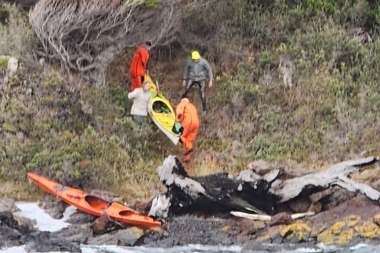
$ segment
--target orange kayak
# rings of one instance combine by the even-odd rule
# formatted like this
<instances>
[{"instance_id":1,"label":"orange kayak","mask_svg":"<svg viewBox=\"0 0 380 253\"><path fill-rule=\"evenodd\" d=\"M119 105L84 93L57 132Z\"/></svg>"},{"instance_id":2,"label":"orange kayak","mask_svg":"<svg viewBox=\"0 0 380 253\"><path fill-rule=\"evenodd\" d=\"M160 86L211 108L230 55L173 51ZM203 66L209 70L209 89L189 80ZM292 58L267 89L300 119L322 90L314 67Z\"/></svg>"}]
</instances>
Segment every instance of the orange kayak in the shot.
<instances>
[{"instance_id":1,"label":"orange kayak","mask_svg":"<svg viewBox=\"0 0 380 253\"><path fill-rule=\"evenodd\" d=\"M117 202L109 202L103 199L93 195L91 195L81 190L65 186L29 171L27 175L38 187L47 192L56 196L65 202L75 207L81 211L98 217L105 213L113 220L131 225L141 226L148 228L157 227L162 225L161 221L156 220L148 216L141 214L134 210Z\"/></svg>"}]
</instances>

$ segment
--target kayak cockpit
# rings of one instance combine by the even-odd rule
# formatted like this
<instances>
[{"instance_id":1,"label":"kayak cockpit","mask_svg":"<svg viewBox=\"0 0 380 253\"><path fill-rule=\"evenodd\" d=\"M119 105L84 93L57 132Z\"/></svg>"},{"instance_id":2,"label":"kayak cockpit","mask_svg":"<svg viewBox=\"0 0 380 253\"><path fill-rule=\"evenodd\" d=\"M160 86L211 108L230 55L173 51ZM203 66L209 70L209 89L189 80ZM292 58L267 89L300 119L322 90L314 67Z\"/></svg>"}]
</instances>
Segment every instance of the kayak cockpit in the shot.
<instances>
[{"instance_id":1,"label":"kayak cockpit","mask_svg":"<svg viewBox=\"0 0 380 253\"><path fill-rule=\"evenodd\" d=\"M85 201L92 207L99 210L103 210L107 208L110 204L109 202L101 198L92 195L88 195L86 196L85 197Z\"/></svg>"}]
</instances>

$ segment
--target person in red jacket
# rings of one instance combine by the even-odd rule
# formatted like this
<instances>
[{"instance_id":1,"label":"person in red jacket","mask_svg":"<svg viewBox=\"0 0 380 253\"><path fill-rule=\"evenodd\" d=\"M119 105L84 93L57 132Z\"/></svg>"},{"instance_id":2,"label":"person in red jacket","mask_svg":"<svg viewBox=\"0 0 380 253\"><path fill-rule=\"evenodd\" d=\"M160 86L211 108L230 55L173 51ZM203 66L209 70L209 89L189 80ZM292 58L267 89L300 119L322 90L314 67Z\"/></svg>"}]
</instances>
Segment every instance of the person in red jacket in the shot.
<instances>
[{"instance_id":1,"label":"person in red jacket","mask_svg":"<svg viewBox=\"0 0 380 253\"><path fill-rule=\"evenodd\" d=\"M181 123L183 128L181 136L180 141L185 148L186 152L183 158L183 162L189 162L191 155L193 151L193 144L195 140L199 127L199 120L198 113L196 108L189 100L186 96L182 96L180 103L176 107L176 122Z\"/></svg>"},{"instance_id":2,"label":"person in red jacket","mask_svg":"<svg viewBox=\"0 0 380 253\"><path fill-rule=\"evenodd\" d=\"M141 87L144 80L144 76L147 72L147 66L149 58L149 52L151 48L152 44L151 42L147 41L136 50L132 59L130 70L131 91L132 91L137 88Z\"/></svg>"}]
</instances>

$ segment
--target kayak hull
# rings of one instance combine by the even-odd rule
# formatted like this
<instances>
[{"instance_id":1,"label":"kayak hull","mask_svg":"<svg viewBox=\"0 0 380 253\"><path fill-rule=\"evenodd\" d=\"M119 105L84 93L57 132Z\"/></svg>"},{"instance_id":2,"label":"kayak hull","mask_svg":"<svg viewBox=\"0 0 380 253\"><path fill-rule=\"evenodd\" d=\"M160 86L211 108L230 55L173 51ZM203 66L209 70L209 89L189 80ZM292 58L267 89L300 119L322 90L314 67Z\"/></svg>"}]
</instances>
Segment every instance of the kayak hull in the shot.
<instances>
[{"instance_id":1,"label":"kayak hull","mask_svg":"<svg viewBox=\"0 0 380 253\"><path fill-rule=\"evenodd\" d=\"M172 131L173 127L175 123L175 112L172 106L167 98L161 93L160 93L158 88L153 82L149 75L145 75L144 80L149 82L151 85L150 91L152 95L150 102L150 109L151 113L150 115L153 121L156 125L175 145L179 142L180 136L179 134Z\"/></svg>"},{"instance_id":2,"label":"kayak hull","mask_svg":"<svg viewBox=\"0 0 380 253\"><path fill-rule=\"evenodd\" d=\"M116 202L110 202L81 190L65 186L46 178L28 171L27 175L39 188L59 198L66 203L75 207L79 210L88 214L98 217L106 213L112 220L131 225L141 226L148 228L157 227L162 225L161 221L156 220L148 216L139 213L128 207Z\"/></svg>"},{"instance_id":3,"label":"kayak hull","mask_svg":"<svg viewBox=\"0 0 380 253\"><path fill-rule=\"evenodd\" d=\"M172 107L169 102L165 97L160 97L162 96L158 95L152 98L151 97L150 106L151 114L150 114L153 121L157 126L175 145L179 142L180 136L179 134L173 132L172 130L175 123L175 113Z\"/></svg>"}]
</instances>

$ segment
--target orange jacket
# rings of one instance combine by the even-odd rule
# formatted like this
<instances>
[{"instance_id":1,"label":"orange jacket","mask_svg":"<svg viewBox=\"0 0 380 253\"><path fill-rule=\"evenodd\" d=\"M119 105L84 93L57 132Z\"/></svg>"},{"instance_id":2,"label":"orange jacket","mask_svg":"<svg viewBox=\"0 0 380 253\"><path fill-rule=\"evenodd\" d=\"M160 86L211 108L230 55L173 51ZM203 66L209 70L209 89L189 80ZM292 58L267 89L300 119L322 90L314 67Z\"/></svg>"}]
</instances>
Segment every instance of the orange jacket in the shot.
<instances>
[{"instance_id":1,"label":"orange jacket","mask_svg":"<svg viewBox=\"0 0 380 253\"><path fill-rule=\"evenodd\" d=\"M136 50L132 59L130 70L130 74L135 77L139 76L143 76L145 73L147 68L147 64L149 59L149 53L147 49L142 45Z\"/></svg>"},{"instance_id":2,"label":"orange jacket","mask_svg":"<svg viewBox=\"0 0 380 253\"><path fill-rule=\"evenodd\" d=\"M176 122L181 122L183 127L185 128L190 126L193 125L199 126L199 120L198 113L196 108L187 98L183 98L180 102L176 107Z\"/></svg>"}]
</instances>

